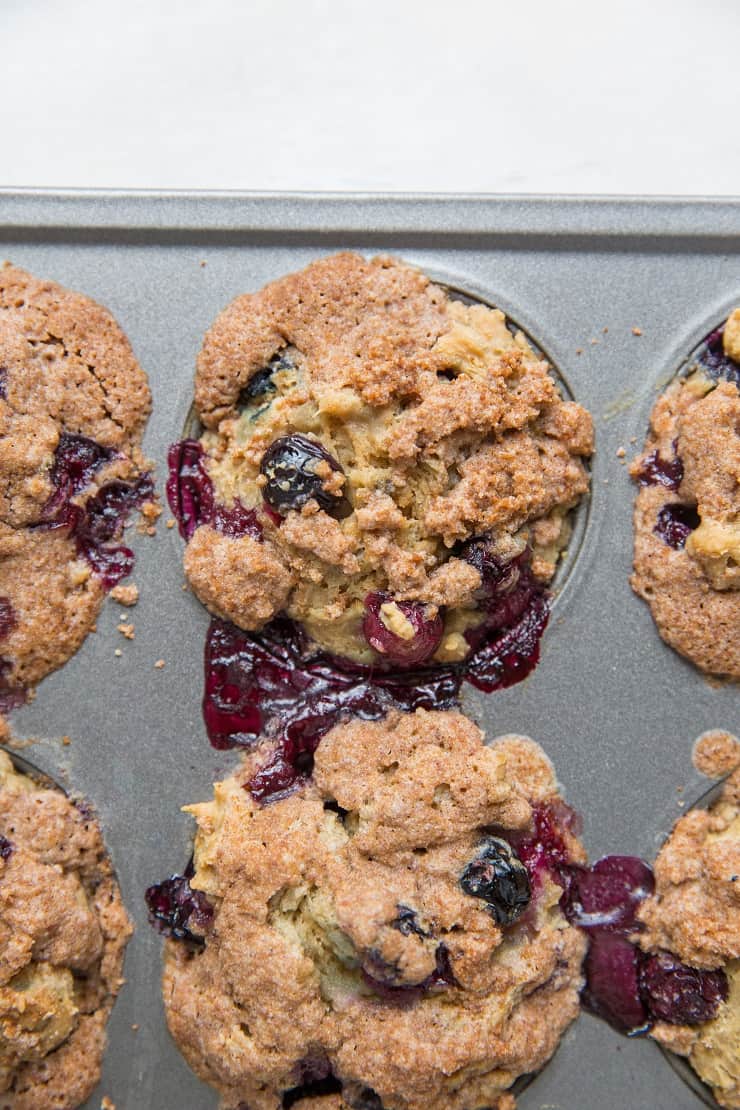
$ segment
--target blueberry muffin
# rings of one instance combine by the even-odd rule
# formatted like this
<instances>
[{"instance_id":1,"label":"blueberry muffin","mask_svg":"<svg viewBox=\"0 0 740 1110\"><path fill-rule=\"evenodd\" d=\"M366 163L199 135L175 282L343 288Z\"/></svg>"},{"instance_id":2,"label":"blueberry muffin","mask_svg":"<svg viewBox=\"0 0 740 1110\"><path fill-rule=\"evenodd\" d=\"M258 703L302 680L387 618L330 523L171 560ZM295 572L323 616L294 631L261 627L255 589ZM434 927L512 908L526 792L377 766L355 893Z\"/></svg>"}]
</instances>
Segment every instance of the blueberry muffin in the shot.
<instances>
[{"instance_id":1,"label":"blueberry muffin","mask_svg":"<svg viewBox=\"0 0 740 1110\"><path fill-rule=\"evenodd\" d=\"M592 451L592 421L585 409L562 399L547 367L520 332L513 334L500 311L455 300L416 269L389 258L366 259L348 252L321 260L227 306L208 332L198 359L194 401L204 432L200 440L177 444L171 455L170 503L188 540L184 568L195 593L213 613L249 631L259 630L279 612L297 621L317 645L336 656L362 663L408 667L465 660L482 635L512 625L551 579L570 534L569 513L589 488L584 461Z\"/></svg>"},{"instance_id":2,"label":"blueberry muffin","mask_svg":"<svg viewBox=\"0 0 740 1110\"><path fill-rule=\"evenodd\" d=\"M154 487L143 471L140 441L151 403L147 381L123 333L108 312L87 298L7 265L0 268L0 594L0 712L23 698L23 691L67 660L79 647L93 626L106 592L132 570L133 553L119 542L124 519L131 508L151 501Z\"/></svg>"},{"instance_id":3,"label":"blueberry muffin","mask_svg":"<svg viewBox=\"0 0 740 1110\"><path fill-rule=\"evenodd\" d=\"M124 951L131 930L98 826L84 803L75 804L56 789L45 788L15 770L8 756L0 751L0 1110L72 1110L88 1098L99 1080L101 1060L106 1041L105 1026L120 985Z\"/></svg>"},{"instance_id":4,"label":"blueberry muffin","mask_svg":"<svg viewBox=\"0 0 740 1110\"><path fill-rule=\"evenodd\" d=\"M727 733L708 733L698 744L695 759L699 767L714 776L729 773L715 801L707 808L694 808L677 822L655 862L655 894L642 905L639 915L646 928L639 941L654 963L654 975L665 982L666 1006L651 1035L669 1050L687 1057L695 1072L711 1087L718 1105L736 1110L740 1107L740 743ZM721 1000L708 1021L702 1011L696 1024L677 1021L671 1011L671 1001L679 988L670 973L670 951L691 967L708 970L720 982ZM695 1005L700 1011L706 1000L706 991L695 991Z\"/></svg>"},{"instance_id":5,"label":"blueberry muffin","mask_svg":"<svg viewBox=\"0 0 740 1110\"><path fill-rule=\"evenodd\" d=\"M146 892L152 921L170 937L165 946L164 1001L171 1034L196 1073L219 1090L223 1107L269 1110L295 1105L395 1110L501 1110L514 1104L506 1092L520 1075L542 1068L577 1011L585 937L567 922L559 906L563 891L559 868L584 860L574 815L561 800L551 764L535 742L509 735L486 747L479 729L459 713L418 711L413 714L391 713L382 721L356 720L336 726L320 741L311 778L262 805L254 798L254 783L270 751L250 752L235 775L215 785L214 801L187 807L198 823L192 867Z\"/></svg>"},{"instance_id":6,"label":"blueberry muffin","mask_svg":"<svg viewBox=\"0 0 740 1110\"><path fill-rule=\"evenodd\" d=\"M723 327L709 336L686 375L672 382L657 401L652 412L651 427L643 455L633 464L631 472L640 487L635 506L635 548L632 587L649 605L662 638L706 673L740 679L740 428L740 309L735 309Z\"/></svg>"}]
</instances>

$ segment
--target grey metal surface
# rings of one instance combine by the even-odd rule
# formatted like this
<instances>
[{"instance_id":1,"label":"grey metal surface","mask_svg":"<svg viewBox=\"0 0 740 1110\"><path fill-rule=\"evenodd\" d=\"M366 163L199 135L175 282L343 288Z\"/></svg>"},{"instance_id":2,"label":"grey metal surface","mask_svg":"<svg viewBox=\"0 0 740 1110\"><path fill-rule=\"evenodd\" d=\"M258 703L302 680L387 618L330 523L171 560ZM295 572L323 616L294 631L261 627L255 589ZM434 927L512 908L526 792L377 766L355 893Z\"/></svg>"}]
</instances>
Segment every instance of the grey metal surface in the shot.
<instances>
[{"instance_id":1,"label":"grey metal surface","mask_svg":"<svg viewBox=\"0 0 740 1110\"><path fill-rule=\"evenodd\" d=\"M395 253L439 279L499 306L527 330L555 363L572 392L594 414L597 436L592 497L582 547L554 608L539 667L525 683L494 695L465 692L464 706L492 736L508 731L527 732L546 746L569 800L585 817L585 840L593 858L612 850L652 856L686 799L699 797L706 785L691 767L691 742L708 727L740 728L737 688L712 685L661 643L646 607L630 590L632 488L616 450L624 445L629 457L641 446L655 394L696 342L740 300L740 201L632 201L535 198L73 194L0 194L0 256L93 296L109 307L123 326L152 384L155 405L144 444L163 486L166 446L179 436L188 411L195 357L204 331L227 300L339 248ZM24 754L43 770L95 801L137 930L126 960L127 983L114 1011L102 1085L90 1108L106 1093L120 1110L213 1110L217 1098L192 1076L166 1034L159 995L160 941L146 924L143 888L184 865L192 830L179 805L208 797L214 777L227 773L237 757L210 749L201 722L202 652L208 615L183 587L180 540L160 522L157 539L135 537L140 602L132 612L137 638L128 643L114 630L121 610L109 600L93 634L70 664L41 684L36 700L13 718L17 734L42 738ZM702 1104L649 1041L626 1040L585 1015L570 1029L556 1057L521 1097L521 1110L694 1110ZM63 733L73 737L71 748L59 745Z\"/></svg>"}]
</instances>

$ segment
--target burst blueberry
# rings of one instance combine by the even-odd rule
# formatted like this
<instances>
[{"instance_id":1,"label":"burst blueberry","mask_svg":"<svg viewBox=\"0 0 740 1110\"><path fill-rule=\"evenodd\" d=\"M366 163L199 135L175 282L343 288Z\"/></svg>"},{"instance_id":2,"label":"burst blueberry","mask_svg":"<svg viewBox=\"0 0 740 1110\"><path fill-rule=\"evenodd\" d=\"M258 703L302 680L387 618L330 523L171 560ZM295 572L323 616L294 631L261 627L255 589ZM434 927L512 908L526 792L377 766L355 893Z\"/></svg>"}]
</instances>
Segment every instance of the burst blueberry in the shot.
<instances>
[{"instance_id":1,"label":"burst blueberry","mask_svg":"<svg viewBox=\"0 0 740 1110\"><path fill-rule=\"evenodd\" d=\"M527 909L531 899L531 888L527 870L508 842L496 837L489 837L483 842L476 857L465 869L460 879L460 886L467 895L484 900L488 910L499 925L508 926L517 921Z\"/></svg>"},{"instance_id":2,"label":"burst blueberry","mask_svg":"<svg viewBox=\"0 0 740 1110\"><path fill-rule=\"evenodd\" d=\"M363 631L368 644L390 664L401 667L417 666L431 658L439 645L442 637L444 625L439 611L417 601L395 601L388 592L376 591L366 596Z\"/></svg>"},{"instance_id":3,"label":"burst blueberry","mask_svg":"<svg viewBox=\"0 0 740 1110\"><path fill-rule=\"evenodd\" d=\"M259 469L266 480L262 490L264 499L271 508L281 513L300 509L312 499L326 512L337 514L346 504L343 493L327 488L327 483L333 474L343 474L342 469L338 461L318 442L304 435L298 433L278 438L272 443L263 456Z\"/></svg>"},{"instance_id":4,"label":"burst blueberry","mask_svg":"<svg viewBox=\"0 0 740 1110\"><path fill-rule=\"evenodd\" d=\"M720 1004L728 999L728 980L723 970L705 970L689 967L670 952L660 951L642 958L640 972L640 983L643 997L652 1018L674 1024L689 1025L706 1022L716 1017Z\"/></svg>"},{"instance_id":5,"label":"burst blueberry","mask_svg":"<svg viewBox=\"0 0 740 1110\"><path fill-rule=\"evenodd\" d=\"M670 490L677 491L683 479L684 470L682 461L675 452L676 445L674 440L674 454L671 458L665 459L660 455L657 449L648 454L643 460L637 472L636 479L641 486L662 485Z\"/></svg>"},{"instance_id":6,"label":"burst blueberry","mask_svg":"<svg viewBox=\"0 0 740 1110\"><path fill-rule=\"evenodd\" d=\"M695 507L678 503L664 505L658 513L654 533L667 545L677 550L683 549L689 536L700 525L700 518Z\"/></svg>"},{"instance_id":7,"label":"burst blueberry","mask_svg":"<svg viewBox=\"0 0 740 1110\"><path fill-rule=\"evenodd\" d=\"M241 391L239 397L239 407L245 407L256 400L261 400L276 392L276 386L274 382L274 375L280 371L293 370L295 365L290 355L285 352L280 352L273 357L268 364L257 371L252 375L246 385Z\"/></svg>"},{"instance_id":8,"label":"burst blueberry","mask_svg":"<svg viewBox=\"0 0 740 1110\"><path fill-rule=\"evenodd\" d=\"M213 917L213 909L203 892L194 889L189 885L194 873L191 861L183 875L174 875L160 883L151 886L146 890L145 898L149 913L150 924L161 934L176 940L186 940L196 944L203 944L202 937L198 934L205 931L211 924ZM191 925L198 931L193 933Z\"/></svg>"}]
</instances>

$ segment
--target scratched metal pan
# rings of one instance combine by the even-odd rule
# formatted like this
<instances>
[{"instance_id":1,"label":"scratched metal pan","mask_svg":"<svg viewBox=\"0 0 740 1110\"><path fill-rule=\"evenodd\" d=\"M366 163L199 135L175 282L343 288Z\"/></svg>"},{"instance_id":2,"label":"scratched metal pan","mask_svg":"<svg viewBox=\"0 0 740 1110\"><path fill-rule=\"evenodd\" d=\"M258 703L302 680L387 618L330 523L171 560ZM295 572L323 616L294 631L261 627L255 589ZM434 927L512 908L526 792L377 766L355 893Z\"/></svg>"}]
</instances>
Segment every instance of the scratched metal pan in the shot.
<instances>
[{"instance_id":1,"label":"scratched metal pan","mask_svg":"<svg viewBox=\"0 0 740 1110\"><path fill-rule=\"evenodd\" d=\"M188 416L195 359L204 331L229 299L340 248L398 255L461 293L501 307L545 352L573 396L594 414L597 437L591 501L582 511L537 670L523 684L488 696L466 688L462 703L492 737L510 730L535 736L553 759L568 799L585 817L585 839L593 858L612 850L652 857L681 808L704 790L690 763L693 738L710 727L739 728L738 689L709 683L660 641L646 606L630 590L632 492L620 448L630 456L641 445L656 392L681 366L689 352L740 300L740 201L701 201L454 197L0 193L0 256L91 295L109 307L123 326L150 378L155 404L144 443L162 486L167 445L180 436ZM180 539L161 524L157 538L137 537L135 639L129 643L114 630L121 610L110 601L77 657L40 686L36 700L14 715L15 731L39 741L23 753L39 769L95 802L136 930L126 958L126 983L114 1011L102 1085L88 1106L97 1108L104 1093L122 1110L214 1110L217 1098L190 1073L166 1033L159 993L160 940L146 924L144 887L182 866L188 855L192 825L178 807L209 796L213 779L228 772L237 757L210 749L201 723L202 653L208 615L183 587ZM521 1094L521 1110L696 1110L702 1102L649 1040L626 1040L585 1014L568 1032L554 1060Z\"/></svg>"}]
</instances>

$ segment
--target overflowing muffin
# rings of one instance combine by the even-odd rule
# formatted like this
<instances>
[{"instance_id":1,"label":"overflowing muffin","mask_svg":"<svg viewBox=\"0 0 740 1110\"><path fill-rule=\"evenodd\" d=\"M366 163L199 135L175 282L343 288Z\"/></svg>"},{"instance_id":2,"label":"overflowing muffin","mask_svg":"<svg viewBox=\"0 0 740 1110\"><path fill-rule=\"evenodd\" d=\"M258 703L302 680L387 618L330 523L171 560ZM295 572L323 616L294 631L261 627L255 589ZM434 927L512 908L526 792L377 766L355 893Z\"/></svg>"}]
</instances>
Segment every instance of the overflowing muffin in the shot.
<instances>
[{"instance_id":1,"label":"overflowing muffin","mask_svg":"<svg viewBox=\"0 0 740 1110\"><path fill-rule=\"evenodd\" d=\"M648 602L661 636L667 643L708 673L740 680L740 436L740 309L735 309L723 327L712 333L701 347L686 376L674 380L656 402L651 417L651 426L643 455L632 465L631 472L640 487L635 506L635 543L633 589Z\"/></svg>"},{"instance_id":2,"label":"overflowing muffin","mask_svg":"<svg viewBox=\"0 0 740 1110\"><path fill-rule=\"evenodd\" d=\"M120 986L124 951L131 929L96 821L83 803L75 804L56 789L43 787L15 769L7 755L0 751L0 1110L73 1110L91 1094L99 1079L101 1060L106 1041L105 1028L112 1005Z\"/></svg>"},{"instance_id":3,"label":"overflowing muffin","mask_svg":"<svg viewBox=\"0 0 740 1110\"><path fill-rule=\"evenodd\" d=\"M194 398L203 436L177 445L171 452L170 502L186 539L185 570L195 593L213 613L249 631L261 630L278 613L291 617L325 651L356 662L406 667L463 661L484 635L511 626L543 592L570 537L569 513L589 487L584 461L592 451L592 421L582 406L562 399L546 364L521 333L511 331L501 311L457 301L414 268L388 258L366 259L348 252L321 260L227 306L207 334L198 361Z\"/></svg>"},{"instance_id":4,"label":"overflowing muffin","mask_svg":"<svg viewBox=\"0 0 740 1110\"><path fill-rule=\"evenodd\" d=\"M139 444L151 403L148 384L125 336L107 311L85 297L8 265L0 268L0 608L0 710L23 699L23 691L63 663L77 650L93 626L106 592L132 570L133 554L119 542L126 515L136 506L150 504L154 495L151 481L145 473Z\"/></svg>"},{"instance_id":5,"label":"overflowing muffin","mask_svg":"<svg viewBox=\"0 0 740 1110\"><path fill-rule=\"evenodd\" d=\"M184 876L175 876L146 893L152 920L167 935L163 991L169 1028L195 1073L218 1089L224 1107L269 1110L295 1105L395 1110L473 1110L513 1106L507 1091L519 1076L542 1068L577 1011L585 939L559 909L563 889L559 868L584 861L573 812L562 802L551 765L538 745L523 737L507 736L486 747L479 729L459 713L418 711L373 722L356 720L336 726L320 741L310 780L259 803L253 785L269 752L252 752L235 775L215 785L214 801L188 807L197 822L193 864Z\"/></svg>"},{"instance_id":6,"label":"overflowing muffin","mask_svg":"<svg viewBox=\"0 0 740 1110\"><path fill-rule=\"evenodd\" d=\"M695 758L698 767L715 777L729 772L715 801L707 808L695 808L678 820L655 862L655 891L638 913L646 928L640 941L653 966L653 974L664 984L665 1006L650 1034L665 1047L685 1057L703 1081L709 1085L719 1106L740 1109L740 743L727 733L707 733L697 746ZM719 1000L693 985L695 1022L678 1021L671 1010L671 1000L683 987L672 971L670 953L676 953L686 965L709 971L708 983L719 983Z\"/></svg>"}]
</instances>

